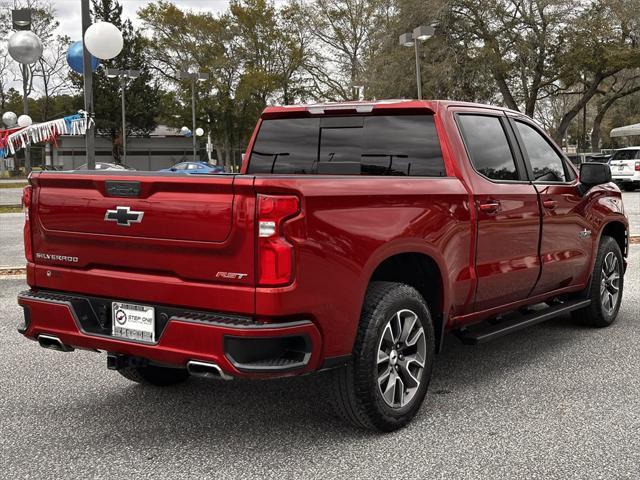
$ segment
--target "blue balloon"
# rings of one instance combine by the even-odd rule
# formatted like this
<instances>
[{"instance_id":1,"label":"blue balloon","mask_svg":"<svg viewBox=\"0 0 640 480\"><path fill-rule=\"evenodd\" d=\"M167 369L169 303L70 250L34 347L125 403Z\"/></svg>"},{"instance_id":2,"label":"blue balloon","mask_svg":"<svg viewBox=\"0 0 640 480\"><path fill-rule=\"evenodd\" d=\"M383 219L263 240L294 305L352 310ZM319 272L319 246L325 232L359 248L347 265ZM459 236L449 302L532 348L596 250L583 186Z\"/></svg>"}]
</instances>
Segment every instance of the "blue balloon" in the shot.
<instances>
[{"instance_id":1,"label":"blue balloon","mask_svg":"<svg viewBox=\"0 0 640 480\"><path fill-rule=\"evenodd\" d=\"M67 61L71 69L80 74L84 73L83 72L83 41L76 41L71 44L67 52ZM99 60L93 56L91 56L91 63L92 71L96 70L99 64Z\"/></svg>"}]
</instances>

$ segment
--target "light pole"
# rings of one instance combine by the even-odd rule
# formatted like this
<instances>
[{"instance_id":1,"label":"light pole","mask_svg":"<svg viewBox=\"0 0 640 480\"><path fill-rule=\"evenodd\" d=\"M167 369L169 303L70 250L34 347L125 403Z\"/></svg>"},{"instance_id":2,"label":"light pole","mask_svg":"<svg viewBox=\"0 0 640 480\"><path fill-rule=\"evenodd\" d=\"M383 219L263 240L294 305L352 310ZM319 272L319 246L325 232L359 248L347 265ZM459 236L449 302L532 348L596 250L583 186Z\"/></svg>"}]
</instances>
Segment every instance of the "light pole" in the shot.
<instances>
[{"instance_id":1,"label":"light pole","mask_svg":"<svg viewBox=\"0 0 640 480\"><path fill-rule=\"evenodd\" d=\"M207 80L210 76L206 73L200 72L190 72L186 70L178 72L178 78L182 80L191 80L191 89L192 117L192 126L193 154L193 161L196 161L197 148L196 123L196 112L195 93L196 81L203 81Z\"/></svg>"},{"instance_id":2,"label":"light pole","mask_svg":"<svg viewBox=\"0 0 640 480\"><path fill-rule=\"evenodd\" d=\"M83 71L84 93L84 109L89 119L93 118L94 109L93 96L93 72L91 62L91 55L86 46L86 42L83 42ZM95 170L95 127L92 122L88 121L85 137L86 141L86 150L87 170ZM81 0L81 12L82 34L84 40L86 32L91 25L89 0Z\"/></svg>"},{"instance_id":3,"label":"light pole","mask_svg":"<svg viewBox=\"0 0 640 480\"><path fill-rule=\"evenodd\" d=\"M121 70L113 68L106 68L106 74L108 78L120 78L121 88L121 100L122 122L122 139L123 151L122 164L126 165L127 146L126 145L126 115L125 94L126 80L138 78L140 75L140 70Z\"/></svg>"},{"instance_id":4,"label":"light pole","mask_svg":"<svg viewBox=\"0 0 640 480\"><path fill-rule=\"evenodd\" d=\"M412 33L406 33L399 36L399 44L408 47L414 47L415 53L416 75L417 89L418 99L422 100L422 91L420 67L418 47L418 41L423 42L433 36L435 30L434 26L419 26L414 29Z\"/></svg>"},{"instance_id":5,"label":"light pole","mask_svg":"<svg viewBox=\"0 0 640 480\"><path fill-rule=\"evenodd\" d=\"M17 31L22 30L31 30L32 16L30 9L16 9L12 11L12 23L13 29ZM27 91L29 82L29 70L26 63L21 63L21 71L23 82L23 115L29 115L29 107ZM29 144L25 149L25 169L27 176L31 171L31 152Z\"/></svg>"}]
</instances>

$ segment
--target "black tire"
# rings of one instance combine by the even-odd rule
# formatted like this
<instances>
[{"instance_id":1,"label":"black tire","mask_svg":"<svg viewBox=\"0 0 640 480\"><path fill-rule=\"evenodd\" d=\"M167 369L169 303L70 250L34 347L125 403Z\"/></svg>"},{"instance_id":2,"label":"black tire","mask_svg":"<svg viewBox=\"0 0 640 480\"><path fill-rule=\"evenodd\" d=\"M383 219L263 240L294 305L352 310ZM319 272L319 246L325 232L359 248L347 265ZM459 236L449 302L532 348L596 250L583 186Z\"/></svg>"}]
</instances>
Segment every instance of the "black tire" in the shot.
<instances>
[{"instance_id":1,"label":"black tire","mask_svg":"<svg viewBox=\"0 0 640 480\"><path fill-rule=\"evenodd\" d=\"M631 184L627 183L622 185L623 190L627 192L631 192L636 190L636 185L632 183Z\"/></svg>"},{"instance_id":2,"label":"black tire","mask_svg":"<svg viewBox=\"0 0 640 480\"><path fill-rule=\"evenodd\" d=\"M358 427L386 431L393 431L406 425L418 412L426 394L431 376L435 348L433 324L428 307L422 296L413 288L405 284L386 282L372 282L367 290L354 347L352 359L347 365L329 372L330 389L333 405L340 417ZM420 357L424 352L424 364L421 369L408 358L415 358L415 354L403 356L397 352L407 352L414 347L406 346L398 349L395 355L397 365L388 360L388 368L382 367L378 359L378 350L383 347L384 337L397 313L409 312L411 321L420 325L407 332L407 340L420 337L419 326L423 329L425 346L422 342L422 337L418 340L421 350ZM379 376L391 371L387 378L387 392L393 374L393 398L396 399L396 389L399 384L399 407L390 406L383 396L382 387L378 386ZM417 370L414 377L420 380L417 386L411 387L411 397L404 406L400 404L409 396L409 387L405 388L412 380L407 378L408 365ZM398 330L398 339L405 333ZM381 374L381 368L386 371ZM392 357L391 351L388 358Z\"/></svg>"},{"instance_id":3,"label":"black tire","mask_svg":"<svg viewBox=\"0 0 640 480\"><path fill-rule=\"evenodd\" d=\"M117 370L122 376L136 383L158 386L169 386L184 382L188 379L190 375L186 369L172 368L149 365L150 366L129 366Z\"/></svg>"},{"instance_id":4,"label":"black tire","mask_svg":"<svg viewBox=\"0 0 640 480\"><path fill-rule=\"evenodd\" d=\"M585 296L593 301L588 307L572 312L572 317L576 320L586 325L600 328L610 326L615 320L619 310L623 294L624 280L624 268L622 253L618 244L612 237L604 236L601 239L593 271L591 284ZM605 264L605 259L612 258L611 255L615 257L618 268L619 278L617 283L618 293L615 302L611 302L612 308L606 307L602 296L603 280L605 290L610 291L612 288L607 287L607 276L602 269L608 270Z\"/></svg>"}]
</instances>

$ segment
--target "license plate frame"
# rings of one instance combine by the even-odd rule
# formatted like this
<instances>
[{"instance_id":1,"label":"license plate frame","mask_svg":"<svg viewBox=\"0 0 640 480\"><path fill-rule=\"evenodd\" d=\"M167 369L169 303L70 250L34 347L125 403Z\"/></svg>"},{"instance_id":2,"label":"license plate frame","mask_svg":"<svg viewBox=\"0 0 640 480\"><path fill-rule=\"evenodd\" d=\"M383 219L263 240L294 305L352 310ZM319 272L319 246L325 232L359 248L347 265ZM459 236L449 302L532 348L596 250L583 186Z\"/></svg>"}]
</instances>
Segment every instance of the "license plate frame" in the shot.
<instances>
[{"instance_id":1,"label":"license plate frame","mask_svg":"<svg viewBox=\"0 0 640 480\"><path fill-rule=\"evenodd\" d=\"M133 340L148 343L155 343L156 339L155 330L156 330L155 319L155 307L148 305L144 305L125 302L114 302L112 304L112 336L125 340Z\"/></svg>"}]
</instances>

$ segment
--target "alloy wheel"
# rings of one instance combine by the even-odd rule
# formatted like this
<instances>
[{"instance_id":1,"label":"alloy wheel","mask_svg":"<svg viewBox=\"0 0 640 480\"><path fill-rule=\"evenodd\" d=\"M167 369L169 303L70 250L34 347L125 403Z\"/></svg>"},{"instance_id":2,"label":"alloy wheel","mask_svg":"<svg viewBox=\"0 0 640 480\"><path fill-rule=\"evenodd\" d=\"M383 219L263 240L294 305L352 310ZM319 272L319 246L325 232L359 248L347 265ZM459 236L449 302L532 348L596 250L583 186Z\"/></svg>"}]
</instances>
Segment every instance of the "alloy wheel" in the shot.
<instances>
[{"instance_id":1,"label":"alloy wheel","mask_svg":"<svg viewBox=\"0 0 640 480\"><path fill-rule=\"evenodd\" d=\"M401 408L410 403L421 385L425 363L426 351L426 340L425 333L416 313L410 310L404 309L399 311L388 320L379 342L377 361L378 388L386 404L393 408Z\"/></svg>"},{"instance_id":2,"label":"alloy wheel","mask_svg":"<svg viewBox=\"0 0 640 480\"><path fill-rule=\"evenodd\" d=\"M601 301L603 308L608 315L612 315L618 304L618 300L620 293L620 265L614 252L609 251L606 255L602 266L601 283L600 287Z\"/></svg>"}]
</instances>

